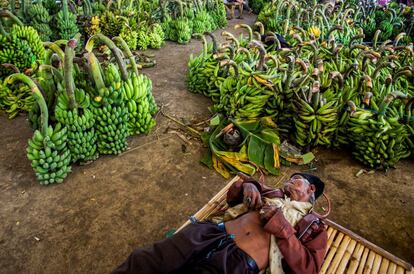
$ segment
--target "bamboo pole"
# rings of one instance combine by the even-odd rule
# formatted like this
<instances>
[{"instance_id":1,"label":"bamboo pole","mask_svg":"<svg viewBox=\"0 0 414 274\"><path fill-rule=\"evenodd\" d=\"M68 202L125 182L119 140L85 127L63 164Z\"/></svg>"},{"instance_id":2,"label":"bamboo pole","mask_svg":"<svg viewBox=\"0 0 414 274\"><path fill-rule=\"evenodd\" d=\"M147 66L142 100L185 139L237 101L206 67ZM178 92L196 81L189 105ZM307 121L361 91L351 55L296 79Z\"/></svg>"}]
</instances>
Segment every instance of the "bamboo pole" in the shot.
<instances>
[{"instance_id":1,"label":"bamboo pole","mask_svg":"<svg viewBox=\"0 0 414 274\"><path fill-rule=\"evenodd\" d=\"M327 255L325 258L324 264L323 264L321 269L319 273L322 274L327 273L327 271L331 263L331 262L335 255L337 251L340 244L344 237L344 234L340 232L331 246Z\"/></svg>"},{"instance_id":2,"label":"bamboo pole","mask_svg":"<svg viewBox=\"0 0 414 274\"><path fill-rule=\"evenodd\" d=\"M348 269L346 273L348 274L352 274L356 273L358 267L364 250L364 246L360 243L357 243L357 245L352 255L350 263Z\"/></svg>"},{"instance_id":3,"label":"bamboo pole","mask_svg":"<svg viewBox=\"0 0 414 274\"><path fill-rule=\"evenodd\" d=\"M330 226L331 226L348 235L352 238L359 242L360 242L365 246L391 261L392 261L401 266L408 271L411 271L413 268L413 266L407 262L390 253L374 244L350 230L341 226L338 224L326 218L325 223L326 223Z\"/></svg>"},{"instance_id":4,"label":"bamboo pole","mask_svg":"<svg viewBox=\"0 0 414 274\"><path fill-rule=\"evenodd\" d=\"M372 271L372 273L378 273L379 271L380 266L382 261L382 256L378 254L376 254L376 257L375 255Z\"/></svg>"},{"instance_id":5,"label":"bamboo pole","mask_svg":"<svg viewBox=\"0 0 414 274\"><path fill-rule=\"evenodd\" d=\"M356 247L357 243L355 240L351 240L351 241L348 246L337 270L337 273L344 273L345 271L351 256Z\"/></svg>"},{"instance_id":6,"label":"bamboo pole","mask_svg":"<svg viewBox=\"0 0 414 274\"><path fill-rule=\"evenodd\" d=\"M346 234L340 245L337 252L336 253L334 258L329 267L327 272L328 274L332 274L336 273L338 267L349 244L351 240L352 239L348 236Z\"/></svg>"},{"instance_id":7,"label":"bamboo pole","mask_svg":"<svg viewBox=\"0 0 414 274\"><path fill-rule=\"evenodd\" d=\"M391 261L387 271L387 274L394 274L396 273L397 265L394 263L392 262Z\"/></svg>"},{"instance_id":8,"label":"bamboo pole","mask_svg":"<svg viewBox=\"0 0 414 274\"><path fill-rule=\"evenodd\" d=\"M384 257L381 263L380 269L379 270L379 274L386 274L387 272L387 271L389 264L389 260L385 258Z\"/></svg>"},{"instance_id":9,"label":"bamboo pole","mask_svg":"<svg viewBox=\"0 0 414 274\"><path fill-rule=\"evenodd\" d=\"M362 274L363 272L364 267L370 250L367 248L365 248L363 253L358 267L357 274Z\"/></svg>"},{"instance_id":10,"label":"bamboo pole","mask_svg":"<svg viewBox=\"0 0 414 274\"><path fill-rule=\"evenodd\" d=\"M363 273L366 274L370 274L372 269L373 264L376 254L375 252L371 250L369 253L368 258L364 266L364 268Z\"/></svg>"}]
</instances>

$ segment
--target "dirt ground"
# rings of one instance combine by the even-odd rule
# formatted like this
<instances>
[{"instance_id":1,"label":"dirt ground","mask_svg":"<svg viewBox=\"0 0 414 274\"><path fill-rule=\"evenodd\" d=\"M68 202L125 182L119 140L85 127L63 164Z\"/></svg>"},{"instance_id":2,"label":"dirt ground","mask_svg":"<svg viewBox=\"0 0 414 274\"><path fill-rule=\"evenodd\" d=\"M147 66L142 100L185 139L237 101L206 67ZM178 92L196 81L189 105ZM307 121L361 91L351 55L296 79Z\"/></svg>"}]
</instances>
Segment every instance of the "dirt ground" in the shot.
<instances>
[{"instance_id":1,"label":"dirt ground","mask_svg":"<svg viewBox=\"0 0 414 274\"><path fill-rule=\"evenodd\" d=\"M209 200L226 182L220 175L198 163L205 150L196 139L186 143L175 134L166 132L167 127L177 128L176 124L161 115L157 115L157 127L149 136L132 137L129 141L130 150L119 157L106 156L87 166L76 166L63 184L45 187L38 184L26 156L25 149L27 140L32 134L23 115L11 121L2 112L0 121L0 273L107 273L123 261L133 249L164 238L167 231L180 226L187 218ZM332 219L389 251L413 263L414 257L413 241L414 237L414 164L412 160L401 161L394 170L356 177L356 173L363 167L353 159L348 151L319 150L315 152L317 158L315 174L319 175L326 183L326 188L333 202ZM194 39L189 45L168 44L160 50L154 51L158 64L155 68L144 70L153 81L155 99L164 106L164 112L186 121L208 119L210 115L207 108L210 104L207 98L186 91L185 76L189 53L199 53L202 43ZM291 174L303 167L283 168L283 173ZM247 17L243 22L253 23L254 17ZM232 20L228 30L241 20ZM276 182L277 178L267 178L268 183Z\"/></svg>"}]
</instances>

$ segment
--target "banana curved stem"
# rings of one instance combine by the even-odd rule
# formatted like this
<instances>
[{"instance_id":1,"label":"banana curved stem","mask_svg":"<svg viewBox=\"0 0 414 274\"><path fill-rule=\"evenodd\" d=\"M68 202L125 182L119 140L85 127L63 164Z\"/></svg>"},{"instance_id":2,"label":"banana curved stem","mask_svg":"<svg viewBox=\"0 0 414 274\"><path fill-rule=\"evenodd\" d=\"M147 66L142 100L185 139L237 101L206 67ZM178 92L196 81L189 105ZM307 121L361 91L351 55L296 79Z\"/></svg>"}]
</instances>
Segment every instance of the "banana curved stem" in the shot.
<instances>
[{"instance_id":1,"label":"banana curved stem","mask_svg":"<svg viewBox=\"0 0 414 274\"><path fill-rule=\"evenodd\" d=\"M87 56L88 63L90 70L89 72L93 79L95 83L97 91L102 89L105 88L105 84L103 79L101 71L101 67L99 61L93 52L88 52L86 58Z\"/></svg>"},{"instance_id":2,"label":"banana curved stem","mask_svg":"<svg viewBox=\"0 0 414 274\"><path fill-rule=\"evenodd\" d=\"M56 44L52 42L44 42L43 44L45 48L49 49L58 56L62 63L63 62L64 62L65 55L62 49Z\"/></svg>"},{"instance_id":3,"label":"banana curved stem","mask_svg":"<svg viewBox=\"0 0 414 274\"><path fill-rule=\"evenodd\" d=\"M259 28L259 31L260 35L264 35L265 31L265 29L263 23L262 23L258 21L256 22L255 22L254 26L255 26Z\"/></svg>"},{"instance_id":4,"label":"banana curved stem","mask_svg":"<svg viewBox=\"0 0 414 274\"><path fill-rule=\"evenodd\" d=\"M76 48L77 44L77 40L73 39L70 39L67 44L65 48L64 75L65 89L68 95L69 109L73 110L76 106L75 94L75 90L73 74L73 60L75 53L74 49Z\"/></svg>"},{"instance_id":5,"label":"banana curved stem","mask_svg":"<svg viewBox=\"0 0 414 274\"><path fill-rule=\"evenodd\" d=\"M217 39L213 33L211 32L205 32L204 35L208 35L211 39L213 44L213 48L212 51L214 55L217 51L218 47ZM234 36L232 37L236 40L237 40ZM237 46L238 48L238 43Z\"/></svg>"},{"instance_id":6,"label":"banana curved stem","mask_svg":"<svg viewBox=\"0 0 414 274\"><path fill-rule=\"evenodd\" d=\"M404 32L402 32L398 34L395 38L393 44L394 47L398 46L399 41L405 36L406 36L406 33Z\"/></svg>"},{"instance_id":7,"label":"banana curved stem","mask_svg":"<svg viewBox=\"0 0 414 274\"><path fill-rule=\"evenodd\" d=\"M0 19L5 17L9 18L16 24L20 26L22 26L24 25L20 19L11 12L7 10L0 10Z\"/></svg>"},{"instance_id":8,"label":"banana curved stem","mask_svg":"<svg viewBox=\"0 0 414 274\"><path fill-rule=\"evenodd\" d=\"M20 71L14 64L4 63L2 64L1 65L1 66L7 69L9 69L13 71L15 73L20 73Z\"/></svg>"},{"instance_id":9,"label":"banana curved stem","mask_svg":"<svg viewBox=\"0 0 414 274\"><path fill-rule=\"evenodd\" d=\"M258 41L254 40L250 42L249 45L250 48L257 48L259 51L259 61L256 69L260 71L264 69L263 68L265 60L266 51L264 48L262 43Z\"/></svg>"},{"instance_id":10,"label":"banana curved stem","mask_svg":"<svg viewBox=\"0 0 414 274\"><path fill-rule=\"evenodd\" d=\"M93 51L95 39L101 42L106 45L110 49L116 60L119 68L120 70L121 77L125 82L128 78L128 72L127 72L125 63L122 56L122 52L109 37L99 33L94 35L90 37L85 46L85 50L89 52Z\"/></svg>"},{"instance_id":11,"label":"banana curved stem","mask_svg":"<svg viewBox=\"0 0 414 274\"><path fill-rule=\"evenodd\" d=\"M222 60L222 62L221 60L219 64L221 68L222 67L228 66L233 67L235 74L236 79L239 75L239 69L237 64L232 60Z\"/></svg>"},{"instance_id":12,"label":"banana curved stem","mask_svg":"<svg viewBox=\"0 0 414 274\"><path fill-rule=\"evenodd\" d=\"M125 41L122 37L118 36L111 39L120 46L119 47L123 52L123 53L127 59L128 58L132 66L132 68L134 72L138 77L139 74L138 67L136 63L135 59L130 49Z\"/></svg>"},{"instance_id":13,"label":"banana curved stem","mask_svg":"<svg viewBox=\"0 0 414 274\"><path fill-rule=\"evenodd\" d=\"M252 29L249 25L245 24L236 24L234 27L235 30L242 28L246 29L248 32L248 42L251 42L253 39L253 33Z\"/></svg>"}]
</instances>

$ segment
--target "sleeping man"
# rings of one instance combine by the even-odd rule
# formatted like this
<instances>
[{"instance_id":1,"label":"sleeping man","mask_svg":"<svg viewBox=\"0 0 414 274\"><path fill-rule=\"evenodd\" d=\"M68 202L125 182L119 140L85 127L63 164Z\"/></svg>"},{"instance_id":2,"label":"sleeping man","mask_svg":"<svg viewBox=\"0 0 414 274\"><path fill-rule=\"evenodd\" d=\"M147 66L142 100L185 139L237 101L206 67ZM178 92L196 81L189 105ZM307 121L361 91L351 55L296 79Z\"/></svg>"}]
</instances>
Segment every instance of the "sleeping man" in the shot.
<instances>
[{"instance_id":1,"label":"sleeping man","mask_svg":"<svg viewBox=\"0 0 414 274\"><path fill-rule=\"evenodd\" d=\"M227 195L227 201L229 208L225 213L221 222L195 222L187 226L173 236L157 243L148 248L137 249L112 273L258 273L262 271L270 274L283 273L316 273L320 270L327 247L327 236L326 227L312 209L316 199L323 193L324 183L317 177L309 174L297 173L285 182L283 189L272 189L250 177L240 174L240 179L231 186Z\"/></svg>"}]
</instances>

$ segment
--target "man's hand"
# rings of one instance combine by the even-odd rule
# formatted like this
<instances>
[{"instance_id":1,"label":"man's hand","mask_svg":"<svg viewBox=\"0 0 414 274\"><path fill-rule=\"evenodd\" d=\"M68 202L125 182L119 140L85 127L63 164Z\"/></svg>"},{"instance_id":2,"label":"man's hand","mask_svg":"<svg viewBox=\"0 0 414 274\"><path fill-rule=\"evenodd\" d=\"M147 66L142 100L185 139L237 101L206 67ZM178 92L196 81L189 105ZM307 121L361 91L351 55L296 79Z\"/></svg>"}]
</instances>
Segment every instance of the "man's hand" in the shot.
<instances>
[{"instance_id":1,"label":"man's hand","mask_svg":"<svg viewBox=\"0 0 414 274\"><path fill-rule=\"evenodd\" d=\"M257 188L254 184L250 183L244 183L243 186L243 195L244 199L243 201L249 209L258 209L262 207L261 195Z\"/></svg>"},{"instance_id":2,"label":"man's hand","mask_svg":"<svg viewBox=\"0 0 414 274\"><path fill-rule=\"evenodd\" d=\"M274 216L277 212L281 212L280 211L279 207L278 207L274 205L264 205L260 211L260 218L262 222L263 223L267 223L270 218Z\"/></svg>"},{"instance_id":3,"label":"man's hand","mask_svg":"<svg viewBox=\"0 0 414 274\"><path fill-rule=\"evenodd\" d=\"M265 205L260 211L260 218L264 225L264 229L278 238L287 238L291 236L295 233L295 229L292 226L286 219L283 214L282 210L278 207L274 205Z\"/></svg>"}]
</instances>

